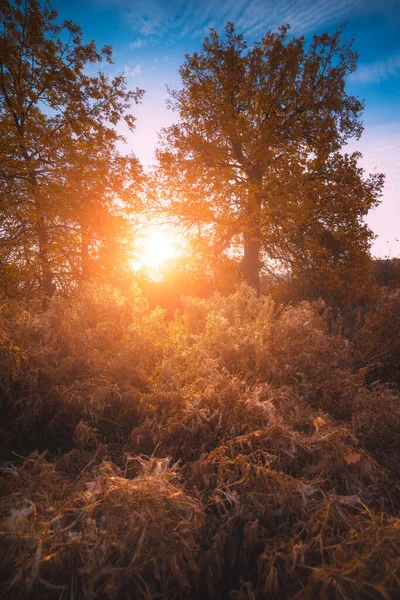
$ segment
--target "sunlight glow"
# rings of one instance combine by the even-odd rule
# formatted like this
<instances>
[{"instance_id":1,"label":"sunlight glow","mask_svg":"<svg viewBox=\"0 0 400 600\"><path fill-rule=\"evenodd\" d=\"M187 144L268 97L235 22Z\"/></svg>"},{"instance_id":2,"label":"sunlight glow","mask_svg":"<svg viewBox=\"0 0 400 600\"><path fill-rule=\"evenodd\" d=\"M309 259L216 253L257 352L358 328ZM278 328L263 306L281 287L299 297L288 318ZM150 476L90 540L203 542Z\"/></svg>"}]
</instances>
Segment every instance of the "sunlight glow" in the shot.
<instances>
[{"instance_id":1,"label":"sunlight glow","mask_svg":"<svg viewBox=\"0 0 400 600\"><path fill-rule=\"evenodd\" d=\"M163 267L165 267L169 260L176 258L182 253L180 236L169 226L155 224L144 227L141 233L139 241L137 245L137 255L129 261L132 270L137 271L144 270L154 279L159 279L162 273Z\"/></svg>"}]
</instances>

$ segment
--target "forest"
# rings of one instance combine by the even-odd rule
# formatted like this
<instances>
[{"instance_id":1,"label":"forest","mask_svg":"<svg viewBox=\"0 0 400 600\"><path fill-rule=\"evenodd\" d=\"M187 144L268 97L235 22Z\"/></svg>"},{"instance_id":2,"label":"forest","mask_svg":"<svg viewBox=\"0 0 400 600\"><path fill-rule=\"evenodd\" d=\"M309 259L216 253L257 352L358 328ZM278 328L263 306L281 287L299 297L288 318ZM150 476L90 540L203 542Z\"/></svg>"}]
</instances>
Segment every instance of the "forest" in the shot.
<instances>
[{"instance_id":1,"label":"forest","mask_svg":"<svg viewBox=\"0 0 400 600\"><path fill-rule=\"evenodd\" d=\"M364 218L381 200L385 174L364 172L360 152L346 152L347 141L361 138L363 101L346 93L346 78L356 71L358 55L341 28L306 39L293 36L285 24L250 45L230 22L221 33L211 29L197 52L182 57L181 88L169 90L169 104L177 119L160 132L153 169L145 170L120 133L135 130L137 105L146 101L145 90L129 87L125 74L106 75L113 60L112 48L85 41L79 24L60 20L50 5L33 0L0 0L0 597L8 599L169 600L400 599L400 259L377 260L370 254L374 235ZM151 267L139 242L145 224L170 227L184 247L158 270Z\"/></svg>"}]
</instances>

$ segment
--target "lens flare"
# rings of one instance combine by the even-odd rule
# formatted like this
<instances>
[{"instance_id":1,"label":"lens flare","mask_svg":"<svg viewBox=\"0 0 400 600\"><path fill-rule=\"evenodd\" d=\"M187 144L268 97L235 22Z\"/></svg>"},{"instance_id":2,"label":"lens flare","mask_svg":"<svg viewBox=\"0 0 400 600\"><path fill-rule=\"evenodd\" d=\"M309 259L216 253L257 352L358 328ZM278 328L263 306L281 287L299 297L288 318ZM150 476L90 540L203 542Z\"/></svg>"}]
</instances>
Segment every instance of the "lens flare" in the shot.
<instances>
[{"instance_id":1,"label":"lens flare","mask_svg":"<svg viewBox=\"0 0 400 600\"><path fill-rule=\"evenodd\" d=\"M157 278L161 277L162 270L170 260L175 258L181 254L179 236L172 229L165 226L157 225L151 225L143 228L137 247L137 252L135 257L130 260L130 266L134 271L138 271L142 270L146 272L153 278Z\"/></svg>"}]
</instances>

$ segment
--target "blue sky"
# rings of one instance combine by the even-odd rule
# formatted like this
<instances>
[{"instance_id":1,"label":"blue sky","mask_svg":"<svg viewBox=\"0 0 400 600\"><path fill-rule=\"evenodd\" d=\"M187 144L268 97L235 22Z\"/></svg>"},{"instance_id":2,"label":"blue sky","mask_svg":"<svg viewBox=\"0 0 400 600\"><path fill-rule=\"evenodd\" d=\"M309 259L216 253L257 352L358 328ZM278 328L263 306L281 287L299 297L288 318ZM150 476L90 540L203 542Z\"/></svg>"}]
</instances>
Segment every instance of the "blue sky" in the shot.
<instances>
[{"instance_id":1,"label":"blue sky","mask_svg":"<svg viewBox=\"0 0 400 600\"><path fill-rule=\"evenodd\" d=\"M378 236L371 249L376 256L400 256L400 0L112 0L52 0L51 4L58 11L60 19L72 19L82 26L85 40L95 39L99 46L110 44L114 51L114 65L106 69L110 74L125 71L130 85L146 90L142 105L136 108L137 124L135 133L128 136L128 143L147 169L154 161L152 152L157 143L157 131L173 122L174 114L166 110L167 86L174 88L180 85L178 69L183 62L185 54L200 50L202 41L211 26L221 33L227 21L231 21L250 44L283 23L290 23L293 36L304 35L309 38L314 32L332 31L341 23L346 22L344 39L355 38L355 48L360 56L357 70L348 80L347 91L365 100L366 106L363 116L365 131L360 141L349 143L349 150L360 150L363 154L362 166L369 172L377 171L387 173L382 204L368 215L368 224Z\"/></svg>"}]
</instances>

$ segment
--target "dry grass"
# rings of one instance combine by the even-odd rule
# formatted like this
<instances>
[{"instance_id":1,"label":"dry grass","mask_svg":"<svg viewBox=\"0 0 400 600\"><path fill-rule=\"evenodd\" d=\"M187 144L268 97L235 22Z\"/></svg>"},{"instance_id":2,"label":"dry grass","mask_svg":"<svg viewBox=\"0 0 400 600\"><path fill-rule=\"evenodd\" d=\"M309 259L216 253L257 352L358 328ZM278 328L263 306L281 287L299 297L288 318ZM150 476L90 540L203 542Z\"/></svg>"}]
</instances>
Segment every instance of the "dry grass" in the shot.
<instances>
[{"instance_id":1,"label":"dry grass","mask_svg":"<svg viewBox=\"0 0 400 600\"><path fill-rule=\"evenodd\" d=\"M68 480L40 455L33 455L20 467L9 472L8 502L2 501L4 518L1 524L3 571L11 570L12 576L3 590L8 596L33 594L37 597L56 597L61 594L68 598L123 597L130 593L142 598L188 596L199 575L196 559L199 552L199 539L203 518L200 503L181 490L178 469L166 459L162 460L127 457L124 471L104 460L100 465L84 469L75 480ZM24 493L18 491L22 485ZM138 464L141 470L136 474Z\"/></svg>"},{"instance_id":2,"label":"dry grass","mask_svg":"<svg viewBox=\"0 0 400 600\"><path fill-rule=\"evenodd\" d=\"M0 335L2 375L0 387L9 445L28 456L3 463L0 494L0 523L1 593L4 598L85 599L222 599L243 600L400 598L400 501L399 476L400 402L396 384L365 385L366 370L355 369L352 347L344 338L328 334L322 304L304 304L284 310L242 288L228 299L216 296L207 301L186 300L186 313L167 324L159 311L151 312L136 290L126 299L109 289L86 289L74 301L56 300L47 313L4 309Z\"/></svg>"}]
</instances>

